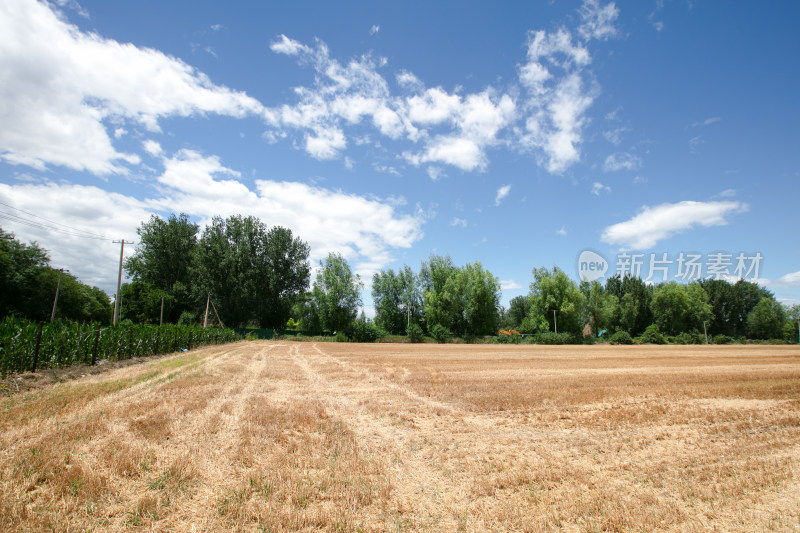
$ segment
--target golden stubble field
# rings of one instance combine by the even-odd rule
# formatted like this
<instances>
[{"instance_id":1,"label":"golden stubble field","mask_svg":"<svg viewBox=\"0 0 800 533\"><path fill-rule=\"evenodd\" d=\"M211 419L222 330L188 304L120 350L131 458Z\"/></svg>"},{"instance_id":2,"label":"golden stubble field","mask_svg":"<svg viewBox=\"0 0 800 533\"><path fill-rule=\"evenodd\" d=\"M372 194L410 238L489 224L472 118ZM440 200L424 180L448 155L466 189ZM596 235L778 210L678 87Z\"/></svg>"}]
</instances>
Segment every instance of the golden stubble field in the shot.
<instances>
[{"instance_id":1,"label":"golden stubble field","mask_svg":"<svg viewBox=\"0 0 800 533\"><path fill-rule=\"evenodd\" d=\"M260 341L205 348L0 399L0 531L800 531L800 349L788 346L629 347L346 344Z\"/></svg>"}]
</instances>

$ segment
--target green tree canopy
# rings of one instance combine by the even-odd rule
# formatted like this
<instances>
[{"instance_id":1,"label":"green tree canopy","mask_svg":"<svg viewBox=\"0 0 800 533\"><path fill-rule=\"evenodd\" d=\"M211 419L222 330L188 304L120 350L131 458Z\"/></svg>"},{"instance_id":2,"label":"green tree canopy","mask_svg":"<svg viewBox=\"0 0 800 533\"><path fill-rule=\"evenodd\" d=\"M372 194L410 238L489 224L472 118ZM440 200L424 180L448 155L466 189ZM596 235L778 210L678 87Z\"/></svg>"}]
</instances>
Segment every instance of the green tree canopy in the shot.
<instances>
[{"instance_id":1,"label":"green tree canopy","mask_svg":"<svg viewBox=\"0 0 800 533\"><path fill-rule=\"evenodd\" d=\"M554 266L551 271L544 267L533 270L534 281L531 283L529 297L531 307L522 327L526 332L547 331L555 331L556 325L559 332L579 334L582 330L581 318L584 302L584 297L573 280L559 268Z\"/></svg>"},{"instance_id":2,"label":"green tree canopy","mask_svg":"<svg viewBox=\"0 0 800 533\"><path fill-rule=\"evenodd\" d=\"M708 302L708 295L698 283L691 283L687 285L683 285L676 282L670 282L656 287L653 293L651 306L655 322L661 331L670 335L675 335L682 332L697 331L702 331L704 321L710 321L712 316L711 307Z\"/></svg>"},{"instance_id":3,"label":"green tree canopy","mask_svg":"<svg viewBox=\"0 0 800 533\"><path fill-rule=\"evenodd\" d=\"M312 291L313 309L318 313L322 328L331 331L342 331L356 319L358 312L358 307L362 304L359 291L364 287L360 277L352 272L349 265L341 254L330 253L326 259L321 264Z\"/></svg>"},{"instance_id":4,"label":"green tree canopy","mask_svg":"<svg viewBox=\"0 0 800 533\"><path fill-rule=\"evenodd\" d=\"M763 297L755 306L751 312L747 315L747 332L750 337L758 339L778 339L783 337L783 327L786 316L786 312L782 305L772 298L767 297Z\"/></svg>"}]
</instances>

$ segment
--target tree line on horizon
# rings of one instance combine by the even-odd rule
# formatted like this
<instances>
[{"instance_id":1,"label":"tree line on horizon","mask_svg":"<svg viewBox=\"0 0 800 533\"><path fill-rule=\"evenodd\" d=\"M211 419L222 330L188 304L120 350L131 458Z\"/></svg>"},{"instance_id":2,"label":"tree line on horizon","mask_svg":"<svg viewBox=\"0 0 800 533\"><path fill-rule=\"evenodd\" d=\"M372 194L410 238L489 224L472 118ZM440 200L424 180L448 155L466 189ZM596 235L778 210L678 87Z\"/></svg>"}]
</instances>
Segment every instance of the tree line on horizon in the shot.
<instances>
[{"instance_id":1,"label":"tree line on horizon","mask_svg":"<svg viewBox=\"0 0 800 533\"><path fill-rule=\"evenodd\" d=\"M457 266L449 256L431 255L416 272L406 264L396 271L387 268L373 275L371 292L376 312L374 320L358 319L363 283L341 254L331 253L320 264L312 284L308 245L283 226L269 228L256 217L236 215L227 218L215 217L203 231L184 214L171 214L166 220L155 215L140 224L135 253L123 263L130 280L121 287L121 318L135 323L160 323L162 307L164 322L189 324L201 322L208 302L213 303L213 313L228 327L292 328L312 332L347 332L352 337L376 338L388 334L395 335L473 338L497 333L499 328L526 333L556 332L574 337L621 334L657 342L665 336L680 336L688 343L704 333L716 337L797 340L797 322L800 306L783 307L769 290L752 282L705 279L686 284L674 282L651 285L636 277L616 275L601 282L575 282L561 268L534 268L529 293L512 299L507 309L500 305L500 281L478 262ZM6 288L0 296L0 312L39 320L49 312L44 295L55 291L56 270L49 267L47 254L35 244L25 245L4 234L0 246L0 280ZM64 274L58 315L75 320L110 321L111 305L102 290L85 286L72 276Z\"/></svg>"}]
</instances>

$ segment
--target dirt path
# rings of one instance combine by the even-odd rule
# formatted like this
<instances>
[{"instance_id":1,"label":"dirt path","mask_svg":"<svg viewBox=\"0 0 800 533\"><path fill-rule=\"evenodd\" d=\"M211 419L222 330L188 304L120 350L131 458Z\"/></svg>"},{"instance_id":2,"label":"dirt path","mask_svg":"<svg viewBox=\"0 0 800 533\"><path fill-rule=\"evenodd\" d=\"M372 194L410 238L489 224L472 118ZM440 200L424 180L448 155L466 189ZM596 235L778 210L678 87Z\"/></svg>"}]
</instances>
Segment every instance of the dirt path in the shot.
<instances>
[{"instance_id":1,"label":"dirt path","mask_svg":"<svg viewBox=\"0 0 800 533\"><path fill-rule=\"evenodd\" d=\"M778 349L688 353L656 349L614 355L606 349L576 353L528 349L253 342L201 349L12 396L0 404L0 530L117 531L706 531L797 531L800 520L800 353Z\"/></svg>"}]
</instances>

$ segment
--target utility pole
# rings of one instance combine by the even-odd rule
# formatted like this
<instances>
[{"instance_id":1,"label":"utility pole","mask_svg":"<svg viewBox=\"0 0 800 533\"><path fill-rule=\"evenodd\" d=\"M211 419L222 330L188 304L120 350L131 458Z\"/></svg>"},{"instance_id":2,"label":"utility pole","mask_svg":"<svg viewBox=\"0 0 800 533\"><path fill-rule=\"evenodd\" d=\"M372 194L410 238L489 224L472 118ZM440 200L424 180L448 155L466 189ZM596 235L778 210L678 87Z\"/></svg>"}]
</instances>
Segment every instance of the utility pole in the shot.
<instances>
[{"instance_id":1,"label":"utility pole","mask_svg":"<svg viewBox=\"0 0 800 533\"><path fill-rule=\"evenodd\" d=\"M161 299L161 303L160 320L159 326L161 327L163 324L163 318L164 302L164 298L162 295Z\"/></svg>"},{"instance_id":2,"label":"utility pole","mask_svg":"<svg viewBox=\"0 0 800 533\"><path fill-rule=\"evenodd\" d=\"M706 321L703 321L704 330L705 340L705 344L708 345L708 336L706 326Z\"/></svg>"},{"instance_id":3,"label":"utility pole","mask_svg":"<svg viewBox=\"0 0 800 533\"><path fill-rule=\"evenodd\" d=\"M207 325L208 314L209 310L210 296L210 292L208 292L207 295L207 301L204 318L203 328L205 329Z\"/></svg>"},{"instance_id":4,"label":"utility pole","mask_svg":"<svg viewBox=\"0 0 800 533\"><path fill-rule=\"evenodd\" d=\"M122 272L123 262L124 246L126 242L124 239L117 241L112 241L112 243L120 243L121 247L119 267L118 280L115 302L113 322L113 325L117 325L119 321L120 316L121 296L121 286ZM128 244L133 244L133 242L127 242Z\"/></svg>"},{"instance_id":5,"label":"utility pole","mask_svg":"<svg viewBox=\"0 0 800 533\"><path fill-rule=\"evenodd\" d=\"M61 280L64 272L64 268L59 270L59 275L55 297L51 314L50 322L53 324L56 311L56 309L60 288Z\"/></svg>"},{"instance_id":6,"label":"utility pole","mask_svg":"<svg viewBox=\"0 0 800 533\"><path fill-rule=\"evenodd\" d=\"M553 312L554 318L554 328L556 334L557 332L557 324L556 315L556 311L554 308Z\"/></svg>"}]
</instances>

